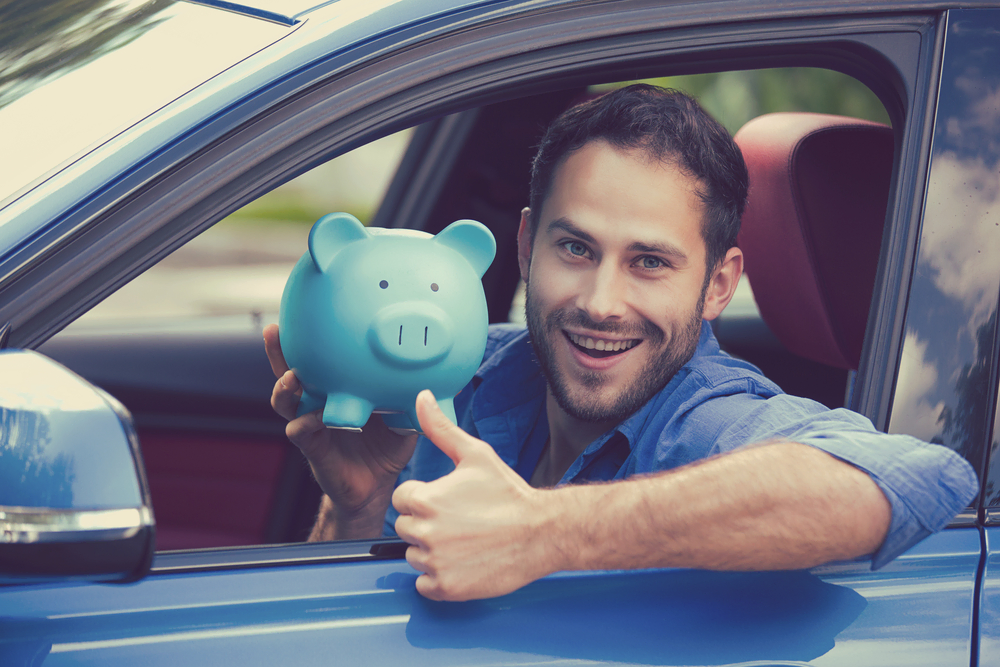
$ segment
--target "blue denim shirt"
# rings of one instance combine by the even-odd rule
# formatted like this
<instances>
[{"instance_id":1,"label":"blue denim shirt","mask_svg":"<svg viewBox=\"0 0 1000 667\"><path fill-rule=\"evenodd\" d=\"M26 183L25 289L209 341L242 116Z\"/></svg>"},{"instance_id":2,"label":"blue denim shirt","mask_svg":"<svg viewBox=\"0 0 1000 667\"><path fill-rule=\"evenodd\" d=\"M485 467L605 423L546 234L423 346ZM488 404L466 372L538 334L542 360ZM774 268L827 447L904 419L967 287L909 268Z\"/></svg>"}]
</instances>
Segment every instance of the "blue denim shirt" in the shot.
<instances>
[{"instance_id":1,"label":"blue denim shirt","mask_svg":"<svg viewBox=\"0 0 1000 667\"><path fill-rule=\"evenodd\" d=\"M869 473L892 505L892 520L886 540L872 558L872 569L881 567L925 537L943 528L975 495L978 480L971 466L952 450L904 435L889 435L876 431L868 419L844 408L832 410L812 400L786 395L754 366L722 352L707 322L703 322L699 344L691 360L642 408L588 446L562 477L560 484L625 478L635 474L668 470L749 444L775 440L792 441L816 447ZM549 434L545 408L546 383L524 328L510 325L491 326L484 361L473 380L454 400L460 427L492 445L501 459L529 480ZM431 481L453 470L453 463L423 436L410 463L399 478ZM386 517L386 533L391 535L397 514L391 506Z\"/></svg>"}]
</instances>

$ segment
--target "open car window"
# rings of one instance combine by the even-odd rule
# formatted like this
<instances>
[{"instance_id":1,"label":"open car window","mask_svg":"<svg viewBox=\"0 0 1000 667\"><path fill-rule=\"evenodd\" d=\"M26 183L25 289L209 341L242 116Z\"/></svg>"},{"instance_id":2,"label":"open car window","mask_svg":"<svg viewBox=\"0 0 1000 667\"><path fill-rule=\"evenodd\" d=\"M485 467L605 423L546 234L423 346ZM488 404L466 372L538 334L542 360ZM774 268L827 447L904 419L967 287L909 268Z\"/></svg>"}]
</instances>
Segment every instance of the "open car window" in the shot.
<instances>
[{"instance_id":1,"label":"open car window","mask_svg":"<svg viewBox=\"0 0 1000 667\"><path fill-rule=\"evenodd\" d=\"M459 112L388 136L336 158L271 191L205 231L86 314L41 348L119 398L135 416L153 497L160 551L303 541L315 516L320 493L301 454L284 438L284 423L268 406L273 380L259 336L263 326L276 320L284 281L303 251L311 224L327 212L346 211L368 224L419 228L434 233L456 219L473 218L489 226L498 242L497 258L484 278L491 322L523 322L523 288L519 286L515 242L520 209L527 204L529 162L545 124L569 105L622 84L604 84L569 89ZM852 116L889 123L879 99L855 79L833 71L803 68L666 77L649 82L689 91L733 133L751 118L774 111L808 111ZM831 405L843 405L849 374L789 355L761 320L745 277L742 288L714 328L724 348L761 366L791 393L807 394Z\"/></svg>"}]
</instances>

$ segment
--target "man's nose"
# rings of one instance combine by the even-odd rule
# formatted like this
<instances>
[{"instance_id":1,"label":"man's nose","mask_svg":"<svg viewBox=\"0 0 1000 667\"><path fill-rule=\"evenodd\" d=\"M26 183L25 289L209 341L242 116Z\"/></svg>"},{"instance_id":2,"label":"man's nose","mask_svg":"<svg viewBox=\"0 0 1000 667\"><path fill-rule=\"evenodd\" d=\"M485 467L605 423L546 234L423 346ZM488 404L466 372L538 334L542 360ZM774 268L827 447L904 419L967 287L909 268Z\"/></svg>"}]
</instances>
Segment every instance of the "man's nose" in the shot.
<instances>
[{"instance_id":1,"label":"man's nose","mask_svg":"<svg viewBox=\"0 0 1000 667\"><path fill-rule=\"evenodd\" d=\"M618 268L610 264L603 263L591 271L578 299L577 306L588 314L593 321L602 321L624 317L626 308L624 291L626 288L624 278Z\"/></svg>"}]
</instances>

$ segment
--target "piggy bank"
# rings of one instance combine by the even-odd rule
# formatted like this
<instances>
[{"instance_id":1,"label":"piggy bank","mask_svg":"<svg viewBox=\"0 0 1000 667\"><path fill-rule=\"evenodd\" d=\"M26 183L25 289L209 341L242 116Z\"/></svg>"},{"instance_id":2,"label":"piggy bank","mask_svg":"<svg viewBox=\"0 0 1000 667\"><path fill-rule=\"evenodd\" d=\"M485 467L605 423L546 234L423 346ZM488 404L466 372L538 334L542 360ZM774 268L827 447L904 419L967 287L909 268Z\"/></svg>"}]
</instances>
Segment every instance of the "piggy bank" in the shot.
<instances>
[{"instance_id":1,"label":"piggy bank","mask_svg":"<svg viewBox=\"0 0 1000 667\"><path fill-rule=\"evenodd\" d=\"M308 238L308 249L290 273L282 296L279 318L280 344L286 360L303 387L298 415L322 409L323 423L333 428L360 429L374 412L382 413L389 428L420 430L414 408L416 395L423 389L431 389L445 415L456 422L453 398L471 379L482 360L487 339L488 313L481 278L495 256L496 243L490 231L479 222L464 219L453 223L435 236L420 231L367 228L347 213L331 213L315 223Z\"/></svg>"}]
</instances>

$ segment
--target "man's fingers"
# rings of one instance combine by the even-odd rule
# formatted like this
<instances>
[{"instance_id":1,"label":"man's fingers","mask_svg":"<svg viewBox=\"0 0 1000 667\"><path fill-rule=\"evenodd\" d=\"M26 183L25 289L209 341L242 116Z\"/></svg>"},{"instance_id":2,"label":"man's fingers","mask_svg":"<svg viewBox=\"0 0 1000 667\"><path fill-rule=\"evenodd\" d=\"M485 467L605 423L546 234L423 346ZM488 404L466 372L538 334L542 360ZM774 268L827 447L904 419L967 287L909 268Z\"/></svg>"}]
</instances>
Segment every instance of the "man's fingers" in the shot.
<instances>
[{"instance_id":1,"label":"man's fingers","mask_svg":"<svg viewBox=\"0 0 1000 667\"><path fill-rule=\"evenodd\" d=\"M426 561L426 553L421 547L412 545L406 549L405 558L410 565L415 569L426 574L429 570L429 567Z\"/></svg>"},{"instance_id":2,"label":"man's fingers","mask_svg":"<svg viewBox=\"0 0 1000 667\"><path fill-rule=\"evenodd\" d=\"M307 443L309 438L317 433L322 431L326 428L318 412L313 412L294 419L291 419L286 426L286 435L292 443L301 448Z\"/></svg>"},{"instance_id":3,"label":"man's fingers","mask_svg":"<svg viewBox=\"0 0 1000 667\"><path fill-rule=\"evenodd\" d=\"M281 416L287 420L295 419L301 392L301 387L296 377L292 371L286 371L276 382L272 393L271 402L272 408Z\"/></svg>"},{"instance_id":4,"label":"man's fingers","mask_svg":"<svg viewBox=\"0 0 1000 667\"><path fill-rule=\"evenodd\" d=\"M426 573L419 576L416 582L416 589L419 594L426 598L439 601L444 600L444 597L435 577Z\"/></svg>"},{"instance_id":5,"label":"man's fingers","mask_svg":"<svg viewBox=\"0 0 1000 667\"><path fill-rule=\"evenodd\" d=\"M427 546L420 537L424 536L419 532L418 520L410 515L402 514L395 520L394 527L396 533L399 538L408 543L417 547L423 548Z\"/></svg>"},{"instance_id":6,"label":"man's fingers","mask_svg":"<svg viewBox=\"0 0 1000 667\"><path fill-rule=\"evenodd\" d=\"M414 492L421 486L426 483L414 480L407 480L400 484L395 490L392 495L391 500L393 507L402 515L413 515L416 507L413 497Z\"/></svg>"},{"instance_id":7,"label":"man's fingers","mask_svg":"<svg viewBox=\"0 0 1000 667\"><path fill-rule=\"evenodd\" d=\"M428 390L423 390L417 396L415 409L421 428L426 436L457 465L471 451L475 448L478 441L449 420L440 409L433 394Z\"/></svg>"},{"instance_id":8,"label":"man's fingers","mask_svg":"<svg viewBox=\"0 0 1000 667\"><path fill-rule=\"evenodd\" d=\"M278 324L270 324L263 329L263 335L266 353L275 377L279 378L283 376L289 368L285 360L280 346Z\"/></svg>"}]
</instances>

